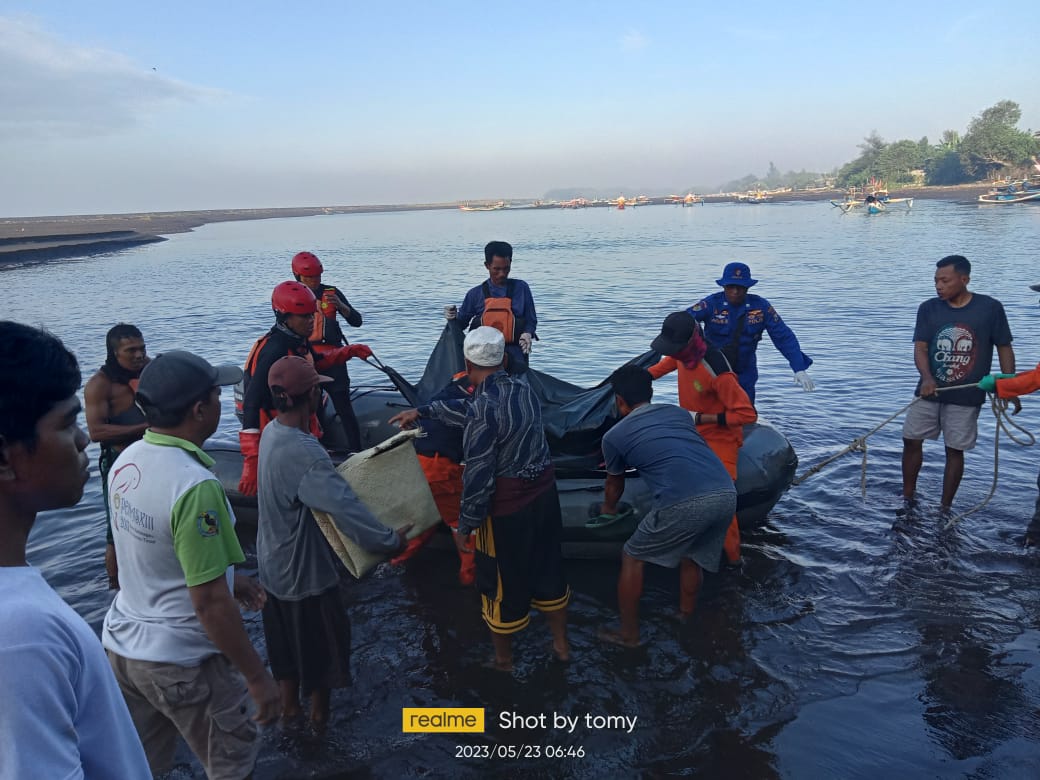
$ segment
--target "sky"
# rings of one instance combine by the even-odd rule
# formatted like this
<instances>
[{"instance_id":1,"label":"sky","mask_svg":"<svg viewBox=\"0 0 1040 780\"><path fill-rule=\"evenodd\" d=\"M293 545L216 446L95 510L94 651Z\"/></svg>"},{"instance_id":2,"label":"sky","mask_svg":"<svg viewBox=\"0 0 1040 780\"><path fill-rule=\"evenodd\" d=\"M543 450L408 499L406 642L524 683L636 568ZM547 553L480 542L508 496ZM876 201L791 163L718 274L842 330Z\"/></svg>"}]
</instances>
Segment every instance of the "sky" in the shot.
<instances>
[{"instance_id":1,"label":"sky","mask_svg":"<svg viewBox=\"0 0 1040 780\"><path fill-rule=\"evenodd\" d=\"M663 195L691 186L709 187L766 169L829 171L856 157L863 138L874 129L887 141L964 131L973 116L1004 98L1020 103L1023 128L1040 129L1040 94L1035 61L1040 2L1019 0L996 4L956 0L901 3L627 2L508 3L402 2L153 2L0 0L0 217L180 210L434 202L542 196L551 189L584 186Z\"/></svg>"}]
</instances>

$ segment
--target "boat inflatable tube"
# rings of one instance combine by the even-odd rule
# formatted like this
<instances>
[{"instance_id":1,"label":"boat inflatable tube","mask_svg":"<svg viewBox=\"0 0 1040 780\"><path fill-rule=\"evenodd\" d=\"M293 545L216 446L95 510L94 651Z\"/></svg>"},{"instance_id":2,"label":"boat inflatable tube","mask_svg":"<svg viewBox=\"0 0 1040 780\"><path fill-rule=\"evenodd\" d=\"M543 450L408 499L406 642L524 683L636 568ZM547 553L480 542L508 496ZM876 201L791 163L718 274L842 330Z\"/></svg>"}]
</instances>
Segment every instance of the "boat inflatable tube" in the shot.
<instances>
[{"instance_id":1,"label":"boat inflatable tube","mask_svg":"<svg viewBox=\"0 0 1040 780\"><path fill-rule=\"evenodd\" d=\"M382 524L394 530L410 523L414 525L408 535L410 539L439 524L441 519L411 441L420 431L404 431L373 447L351 456L338 467L337 471L349 484L354 492ZM329 515L314 509L313 515L329 544L351 574L359 579L389 556L367 551L359 546L348 536L340 532Z\"/></svg>"}]
</instances>

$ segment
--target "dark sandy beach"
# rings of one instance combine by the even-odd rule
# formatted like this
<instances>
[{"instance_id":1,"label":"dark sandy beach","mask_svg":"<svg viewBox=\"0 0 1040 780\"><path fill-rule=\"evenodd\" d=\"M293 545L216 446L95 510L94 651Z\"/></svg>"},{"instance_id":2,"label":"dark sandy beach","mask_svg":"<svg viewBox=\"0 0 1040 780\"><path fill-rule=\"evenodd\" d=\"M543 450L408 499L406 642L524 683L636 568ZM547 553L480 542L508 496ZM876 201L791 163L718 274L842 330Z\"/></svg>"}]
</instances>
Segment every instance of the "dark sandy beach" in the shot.
<instances>
[{"instance_id":1,"label":"dark sandy beach","mask_svg":"<svg viewBox=\"0 0 1040 780\"><path fill-rule=\"evenodd\" d=\"M0 218L0 265L85 256L165 240L163 236L190 231L207 223L339 214L446 209L456 209L456 203L437 203L330 207L307 207L264 209L242 209L145 213L14 218ZM893 197L973 201L989 189L989 185L973 184L948 187L906 187L891 190ZM843 196L842 190L782 193L771 196L773 202L796 201L824 201ZM734 199L728 195L705 195L707 203L727 202ZM667 202L665 197L650 199L654 204Z\"/></svg>"},{"instance_id":2,"label":"dark sandy beach","mask_svg":"<svg viewBox=\"0 0 1040 780\"><path fill-rule=\"evenodd\" d=\"M275 209L243 209L98 215L80 215L20 218L0 218L0 264L31 262L83 256L165 240L164 236L188 231L208 223L337 214L442 209L456 208L456 203L446 204L376 205L368 206L279 208Z\"/></svg>"}]
</instances>

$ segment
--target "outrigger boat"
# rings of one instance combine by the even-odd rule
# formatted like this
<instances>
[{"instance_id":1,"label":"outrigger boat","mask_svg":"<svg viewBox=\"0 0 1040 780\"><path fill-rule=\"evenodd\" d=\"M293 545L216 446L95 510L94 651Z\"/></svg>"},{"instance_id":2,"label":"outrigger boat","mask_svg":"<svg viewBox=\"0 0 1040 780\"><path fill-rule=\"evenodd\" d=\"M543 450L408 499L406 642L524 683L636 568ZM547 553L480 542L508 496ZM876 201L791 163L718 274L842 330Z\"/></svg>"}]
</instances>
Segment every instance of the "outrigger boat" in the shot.
<instances>
[{"instance_id":1,"label":"outrigger boat","mask_svg":"<svg viewBox=\"0 0 1040 780\"><path fill-rule=\"evenodd\" d=\"M603 500L604 473L600 445L603 434L617 421L612 390L606 381L588 390L530 368L527 379L541 402L545 430L553 458L564 524L564 555L574 558L614 558L653 502L647 486L635 471L627 473L624 499L635 511L613 524L601 525L589 520L589 503ZM421 404L445 386L456 372L465 369L461 346L465 334L457 324L448 321L419 381L415 386L373 357L372 363L390 383L356 386L352 392L352 403L362 431L362 447L372 447L398 432L386 421L400 410ZM739 453L737 486L739 524L745 529L760 526L791 483L799 462L787 438L775 428L763 421L744 427L744 444ZM257 499L237 492L243 462L237 441L210 440L204 448L216 461L214 470L226 490L239 523L248 527L257 523ZM328 423L323 441L335 460L341 461L346 456L339 420ZM649 351L629 362L646 367L658 361L658 354ZM325 407L330 421L334 412L330 403Z\"/></svg>"},{"instance_id":2,"label":"outrigger boat","mask_svg":"<svg viewBox=\"0 0 1040 780\"><path fill-rule=\"evenodd\" d=\"M858 197L856 188L851 188L847 194L844 200L830 200L832 206L837 207L845 213L857 207L866 205L868 213L873 214L883 213L889 205L905 204L908 209L912 208L914 199L905 197L892 198L883 182L872 176L864 190L865 196L862 200Z\"/></svg>"},{"instance_id":3,"label":"outrigger boat","mask_svg":"<svg viewBox=\"0 0 1040 780\"><path fill-rule=\"evenodd\" d=\"M991 189L989 193L978 196L978 202L983 203L997 204L1016 203L1040 200L1040 183L1034 183L1028 180L1023 180L1019 182L1010 182L1003 186Z\"/></svg>"}]
</instances>

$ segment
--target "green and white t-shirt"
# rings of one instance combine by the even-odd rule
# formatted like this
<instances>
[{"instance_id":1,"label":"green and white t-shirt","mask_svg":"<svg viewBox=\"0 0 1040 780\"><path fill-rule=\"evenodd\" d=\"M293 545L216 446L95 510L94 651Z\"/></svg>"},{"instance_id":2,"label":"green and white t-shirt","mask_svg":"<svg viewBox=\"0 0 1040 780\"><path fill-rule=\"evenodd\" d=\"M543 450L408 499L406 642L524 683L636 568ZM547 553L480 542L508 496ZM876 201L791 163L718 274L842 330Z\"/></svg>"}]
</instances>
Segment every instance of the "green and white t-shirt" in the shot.
<instances>
[{"instance_id":1,"label":"green and white t-shirt","mask_svg":"<svg viewBox=\"0 0 1040 780\"><path fill-rule=\"evenodd\" d=\"M219 652L207 635L195 613L188 589L224 576L233 590L233 564L245 560L234 530L234 516L220 482L209 469L214 461L192 442L150 431L120 454L108 475L111 524L119 567L120 588L105 618L102 640L105 647L125 658L192 666Z\"/></svg>"}]
</instances>

